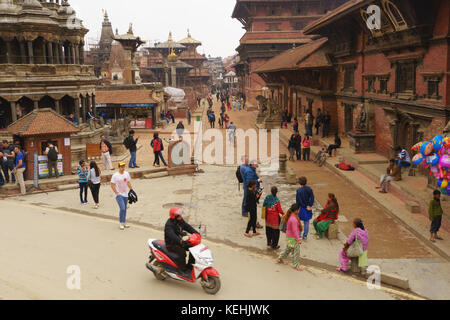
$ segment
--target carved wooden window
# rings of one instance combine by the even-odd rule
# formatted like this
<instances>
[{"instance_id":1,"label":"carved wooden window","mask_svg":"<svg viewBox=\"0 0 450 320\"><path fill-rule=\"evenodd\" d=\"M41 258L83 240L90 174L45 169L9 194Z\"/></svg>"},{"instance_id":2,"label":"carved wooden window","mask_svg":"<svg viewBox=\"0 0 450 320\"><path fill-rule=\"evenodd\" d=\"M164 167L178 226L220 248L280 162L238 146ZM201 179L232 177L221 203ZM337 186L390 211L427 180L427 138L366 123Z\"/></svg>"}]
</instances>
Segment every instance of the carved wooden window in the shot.
<instances>
[{"instance_id":1,"label":"carved wooden window","mask_svg":"<svg viewBox=\"0 0 450 320\"><path fill-rule=\"evenodd\" d=\"M402 14L396 5L389 0L383 0L382 3L383 8L390 20L394 26L396 31L403 30L407 28L407 24Z\"/></svg>"},{"instance_id":2,"label":"carved wooden window","mask_svg":"<svg viewBox=\"0 0 450 320\"><path fill-rule=\"evenodd\" d=\"M443 98L439 95L439 91L440 77L425 77L425 80L427 84L427 98L434 99L438 99L436 100Z\"/></svg>"},{"instance_id":3,"label":"carved wooden window","mask_svg":"<svg viewBox=\"0 0 450 320\"><path fill-rule=\"evenodd\" d=\"M357 68L354 66L348 66L344 67L344 89L353 89L354 87L355 69Z\"/></svg>"},{"instance_id":4,"label":"carved wooden window","mask_svg":"<svg viewBox=\"0 0 450 320\"><path fill-rule=\"evenodd\" d=\"M396 93L415 93L415 84L416 70L416 66L415 62L402 62L397 64L396 77Z\"/></svg>"},{"instance_id":5,"label":"carved wooden window","mask_svg":"<svg viewBox=\"0 0 450 320\"><path fill-rule=\"evenodd\" d=\"M367 92L371 93L375 93L376 92L375 87L375 77L373 76L371 76L366 78L367 80Z\"/></svg>"},{"instance_id":6,"label":"carved wooden window","mask_svg":"<svg viewBox=\"0 0 450 320\"><path fill-rule=\"evenodd\" d=\"M388 94L388 78L379 78L380 88L378 92L378 93L387 94Z\"/></svg>"}]
</instances>

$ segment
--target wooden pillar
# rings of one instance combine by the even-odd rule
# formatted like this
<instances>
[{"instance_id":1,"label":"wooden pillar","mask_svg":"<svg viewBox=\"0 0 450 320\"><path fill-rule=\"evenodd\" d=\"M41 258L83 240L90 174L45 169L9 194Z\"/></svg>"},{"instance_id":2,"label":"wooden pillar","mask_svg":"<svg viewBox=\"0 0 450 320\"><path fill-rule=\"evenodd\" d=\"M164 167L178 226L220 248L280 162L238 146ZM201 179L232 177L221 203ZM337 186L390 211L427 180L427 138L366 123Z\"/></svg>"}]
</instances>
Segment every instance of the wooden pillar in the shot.
<instances>
[{"instance_id":1,"label":"wooden pillar","mask_svg":"<svg viewBox=\"0 0 450 320\"><path fill-rule=\"evenodd\" d=\"M75 64L76 62L75 48L73 44L71 44L70 47L71 56L71 60L70 64Z\"/></svg>"},{"instance_id":2,"label":"wooden pillar","mask_svg":"<svg viewBox=\"0 0 450 320\"><path fill-rule=\"evenodd\" d=\"M59 44L57 43L53 43L54 62L54 64L60 64L60 59Z\"/></svg>"},{"instance_id":3,"label":"wooden pillar","mask_svg":"<svg viewBox=\"0 0 450 320\"><path fill-rule=\"evenodd\" d=\"M61 115L62 114L61 109L61 101L59 100L55 100L56 112Z\"/></svg>"},{"instance_id":4,"label":"wooden pillar","mask_svg":"<svg viewBox=\"0 0 450 320\"><path fill-rule=\"evenodd\" d=\"M47 62L50 64L55 64L53 52L53 43L51 42L47 42L47 46L48 56Z\"/></svg>"},{"instance_id":5,"label":"wooden pillar","mask_svg":"<svg viewBox=\"0 0 450 320\"><path fill-rule=\"evenodd\" d=\"M27 59L26 52L25 43L26 42L22 41L20 43L20 47L21 63L23 64L27 64L27 60L26 57Z\"/></svg>"},{"instance_id":6,"label":"wooden pillar","mask_svg":"<svg viewBox=\"0 0 450 320\"><path fill-rule=\"evenodd\" d=\"M82 118L81 116L80 118L80 99L79 97L74 99L75 107L75 114L77 117L79 124L83 123Z\"/></svg>"},{"instance_id":7,"label":"wooden pillar","mask_svg":"<svg viewBox=\"0 0 450 320\"><path fill-rule=\"evenodd\" d=\"M76 65L80 64L79 51L79 47L78 45L74 45L75 57L75 64L78 64Z\"/></svg>"},{"instance_id":8,"label":"wooden pillar","mask_svg":"<svg viewBox=\"0 0 450 320\"><path fill-rule=\"evenodd\" d=\"M36 101L35 99L34 104L34 109L38 109L39 107L39 101Z\"/></svg>"},{"instance_id":9,"label":"wooden pillar","mask_svg":"<svg viewBox=\"0 0 450 320\"><path fill-rule=\"evenodd\" d=\"M17 120L17 115L16 102L10 102L11 114L12 118L12 122L18 121Z\"/></svg>"},{"instance_id":10,"label":"wooden pillar","mask_svg":"<svg viewBox=\"0 0 450 320\"><path fill-rule=\"evenodd\" d=\"M92 98L92 107L94 115L97 116L97 112L95 99L95 95L93 93L91 100Z\"/></svg>"},{"instance_id":11,"label":"wooden pillar","mask_svg":"<svg viewBox=\"0 0 450 320\"><path fill-rule=\"evenodd\" d=\"M7 62L8 64L12 64L13 59L12 54L11 45L11 41L7 40L5 41L6 43L6 47L7 51L6 54L7 58Z\"/></svg>"},{"instance_id":12,"label":"wooden pillar","mask_svg":"<svg viewBox=\"0 0 450 320\"><path fill-rule=\"evenodd\" d=\"M34 60L33 45L32 41L27 41L28 50L29 60L29 64L34 64Z\"/></svg>"},{"instance_id":13,"label":"wooden pillar","mask_svg":"<svg viewBox=\"0 0 450 320\"><path fill-rule=\"evenodd\" d=\"M85 46L81 45L79 47L79 62L82 66L84 63L84 47Z\"/></svg>"}]
</instances>

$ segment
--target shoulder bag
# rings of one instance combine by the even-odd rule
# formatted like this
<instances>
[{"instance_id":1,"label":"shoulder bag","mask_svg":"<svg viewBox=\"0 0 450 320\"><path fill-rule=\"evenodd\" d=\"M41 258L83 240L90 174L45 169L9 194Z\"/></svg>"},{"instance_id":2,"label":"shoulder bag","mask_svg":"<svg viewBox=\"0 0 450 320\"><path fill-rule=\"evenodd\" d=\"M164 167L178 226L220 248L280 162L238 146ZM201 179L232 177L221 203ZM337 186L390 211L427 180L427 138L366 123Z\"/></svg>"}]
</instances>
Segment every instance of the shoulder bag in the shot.
<instances>
[{"instance_id":1,"label":"shoulder bag","mask_svg":"<svg viewBox=\"0 0 450 320\"><path fill-rule=\"evenodd\" d=\"M349 247L347 251L347 256L350 258L354 258L359 257L364 253L363 248L361 240L358 240L357 237L357 232L355 231L356 232L354 241Z\"/></svg>"}]
</instances>

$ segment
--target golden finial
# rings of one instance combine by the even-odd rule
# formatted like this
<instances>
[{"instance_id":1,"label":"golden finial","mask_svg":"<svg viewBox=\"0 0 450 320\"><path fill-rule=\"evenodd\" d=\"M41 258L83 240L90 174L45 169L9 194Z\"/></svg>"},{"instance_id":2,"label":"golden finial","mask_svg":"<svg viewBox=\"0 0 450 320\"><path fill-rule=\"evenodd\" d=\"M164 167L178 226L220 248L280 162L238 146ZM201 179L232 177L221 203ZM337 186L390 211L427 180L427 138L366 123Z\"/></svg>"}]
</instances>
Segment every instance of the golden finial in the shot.
<instances>
[{"instance_id":1,"label":"golden finial","mask_svg":"<svg viewBox=\"0 0 450 320\"><path fill-rule=\"evenodd\" d=\"M169 35L168 41L173 41L172 32L170 32Z\"/></svg>"},{"instance_id":2,"label":"golden finial","mask_svg":"<svg viewBox=\"0 0 450 320\"><path fill-rule=\"evenodd\" d=\"M179 57L175 54L175 52L173 48L171 48L170 53L168 56L169 59L175 59Z\"/></svg>"}]
</instances>

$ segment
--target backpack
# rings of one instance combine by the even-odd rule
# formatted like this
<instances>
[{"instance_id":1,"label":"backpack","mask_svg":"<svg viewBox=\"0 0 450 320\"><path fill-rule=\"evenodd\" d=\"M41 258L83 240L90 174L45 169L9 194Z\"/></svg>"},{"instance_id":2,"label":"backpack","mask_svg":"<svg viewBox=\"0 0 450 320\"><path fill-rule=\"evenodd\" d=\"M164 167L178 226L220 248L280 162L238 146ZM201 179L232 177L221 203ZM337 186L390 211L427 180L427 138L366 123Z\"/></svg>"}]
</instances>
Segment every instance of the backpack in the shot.
<instances>
[{"instance_id":1,"label":"backpack","mask_svg":"<svg viewBox=\"0 0 450 320\"><path fill-rule=\"evenodd\" d=\"M126 149L130 149L130 144L129 137L128 137L124 139L123 144L126 148Z\"/></svg>"},{"instance_id":2,"label":"backpack","mask_svg":"<svg viewBox=\"0 0 450 320\"><path fill-rule=\"evenodd\" d=\"M162 148L162 141L159 139L154 139L153 142L153 151L155 152L164 150Z\"/></svg>"},{"instance_id":3,"label":"backpack","mask_svg":"<svg viewBox=\"0 0 450 320\"><path fill-rule=\"evenodd\" d=\"M241 168L240 165L237 169L236 174L237 179L239 183L243 183L244 182L241 172Z\"/></svg>"},{"instance_id":4,"label":"backpack","mask_svg":"<svg viewBox=\"0 0 450 320\"><path fill-rule=\"evenodd\" d=\"M48 154L47 157L48 155L48 160L53 161L57 161L58 159L58 155L56 151L55 147L51 147L49 150Z\"/></svg>"}]
</instances>

